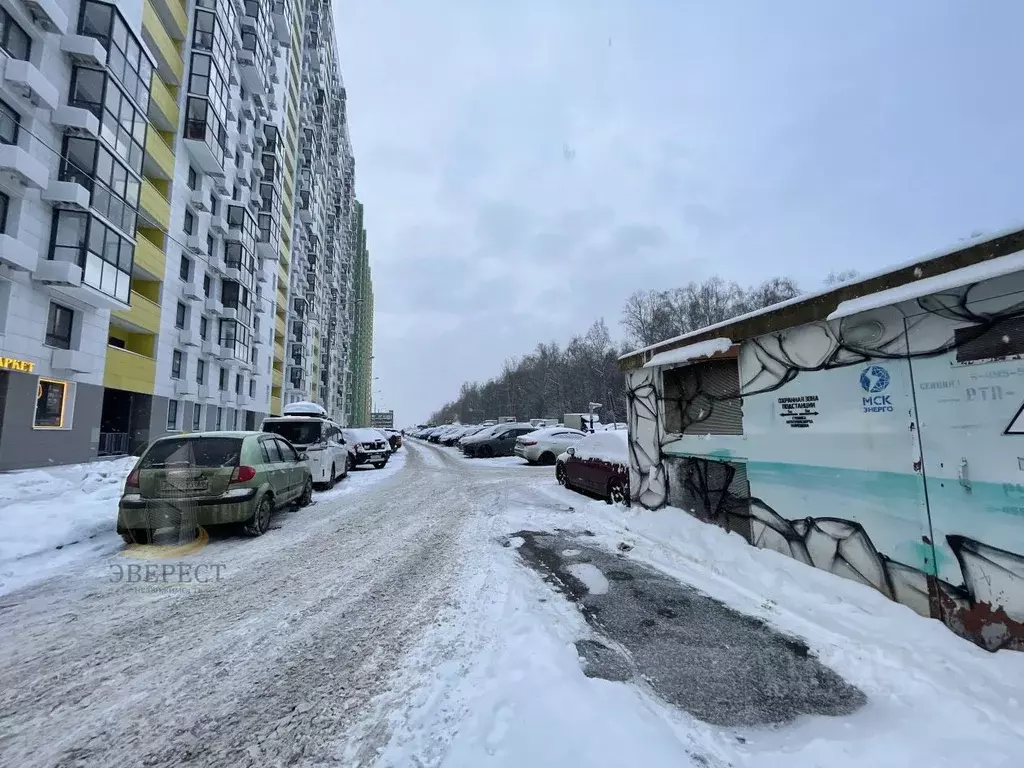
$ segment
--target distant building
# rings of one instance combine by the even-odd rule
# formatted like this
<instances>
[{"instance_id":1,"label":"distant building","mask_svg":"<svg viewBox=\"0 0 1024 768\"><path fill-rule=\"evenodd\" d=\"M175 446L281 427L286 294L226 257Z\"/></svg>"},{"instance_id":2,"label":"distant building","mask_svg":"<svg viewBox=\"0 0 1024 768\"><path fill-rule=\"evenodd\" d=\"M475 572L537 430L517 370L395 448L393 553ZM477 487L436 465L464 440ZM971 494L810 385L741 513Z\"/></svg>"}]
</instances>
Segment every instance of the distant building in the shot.
<instances>
[{"instance_id":1,"label":"distant building","mask_svg":"<svg viewBox=\"0 0 1024 768\"><path fill-rule=\"evenodd\" d=\"M372 428L389 429L394 429L394 414L393 409L389 411L371 413L370 425Z\"/></svg>"},{"instance_id":2,"label":"distant building","mask_svg":"<svg viewBox=\"0 0 1024 768\"><path fill-rule=\"evenodd\" d=\"M352 348L350 358L348 400L346 404L347 425L357 427L364 427L370 424L371 399L374 297L371 272L367 247L362 204L356 200L355 209L355 250L353 256L353 300L349 308L352 333Z\"/></svg>"}]
</instances>

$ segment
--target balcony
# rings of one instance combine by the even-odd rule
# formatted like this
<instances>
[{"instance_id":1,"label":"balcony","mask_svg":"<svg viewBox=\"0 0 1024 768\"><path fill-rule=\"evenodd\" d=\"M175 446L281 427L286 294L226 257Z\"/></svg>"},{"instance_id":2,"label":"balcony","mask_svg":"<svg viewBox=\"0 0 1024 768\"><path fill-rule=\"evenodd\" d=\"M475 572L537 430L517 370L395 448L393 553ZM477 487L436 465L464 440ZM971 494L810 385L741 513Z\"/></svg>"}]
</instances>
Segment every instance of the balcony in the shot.
<instances>
[{"instance_id":1,"label":"balcony","mask_svg":"<svg viewBox=\"0 0 1024 768\"><path fill-rule=\"evenodd\" d=\"M174 178L175 160L175 154L160 135L158 131L150 127L147 133L143 171L148 177L168 180Z\"/></svg>"},{"instance_id":2,"label":"balcony","mask_svg":"<svg viewBox=\"0 0 1024 768\"><path fill-rule=\"evenodd\" d=\"M32 275L32 280L46 286L50 293L58 297L62 297L73 302L80 302L96 309L125 310L129 308L127 304L84 283L82 268L72 261L42 259L37 261L37 266Z\"/></svg>"},{"instance_id":3,"label":"balcony","mask_svg":"<svg viewBox=\"0 0 1024 768\"><path fill-rule=\"evenodd\" d=\"M118 347L108 346L107 351L103 383L104 387L134 392L152 393L155 377L156 361L151 357L126 350Z\"/></svg>"},{"instance_id":4,"label":"balcony","mask_svg":"<svg viewBox=\"0 0 1024 768\"><path fill-rule=\"evenodd\" d=\"M0 144L0 179L6 178L13 186L40 190L45 189L49 181L49 170L46 165L20 146L8 144Z\"/></svg>"},{"instance_id":5,"label":"balcony","mask_svg":"<svg viewBox=\"0 0 1024 768\"><path fill-rule=\"evenodd\" d=\"M78 373L88 373L93 371L96 367L96 358L80 350L62 349L54 349L51 354L51 366L55 369Z\"/></svg>"},{"instance_id":6,"label":"balcony","mask_svg":"<svg viewBox=\"0 0 1024 768\"><path fill-rule=\"evenodd\" d=\"M35 272L38 261L38 254L36 250L25 243L5 233L0 233L0 264L16 271Z\"/></svg>"},{"instance_id":7,"label":"balcony","mask_svg":"<svg viewBox=\"0 0 1024 768\"><path fill-rule=\"evenodd\" d=\"M60 48L75 64L96 68L105 68L107 63L107 53L100 41L90 36L73 34L61 37Z\"/></svg>"},{"instance_id":8,"label":"balcony","mask_svg":"<svg viewBox=\"0 0 1024 768\"><path fill-rule=\"evenodd\" d=\"M154 75L151 80L151 86L149 110L149 116L151 123L161 130L173 132L177 130L180 116L180 109L175 96L170 89L159 75Z\"/></svg>"},{"instance_id":9,"label":"balcony","mask_svg":"<svg viewBox=\"0 0 1024 768\"><path fill-rule=\"evenodd\" d=\"M46 32L62 35L66 34L68 27L68 18L59 6L58 0L24 0L24 4L28 9L36 26Z\"/></svg>"},{"instance_id":10,"label":"balcony","mask_svg":"<svg viewBox=\"0 0 1024 768\"><path fill-rule=\"evenodd\" d=\"M207 312L219 316L224 313L224 306L221 300L215 296L207 296L204 305Z\"/></svg>"},{"instance_id":11,"label":"balcony","mask_svg":"<svg viewBox=\"0 0 1024 768\"><path fill-rule=\"evenodd\" d=\"M36 107L53 111L59 106L59 91L36 66L26 61L11 58L6 61L4 72L4 78L10 89Z\"/></svg>"},{"instance_id":12,"label":"balcony","mask_svg":"<svg viewBox=\"0 0 1024 768\"><path fill-rule=\"evenodd\" d=\"M176 39L184 39L188 28L187 0L150 0L156 13L171 36Z\"/></svg>"},{"instance_id":13,"label":"balcony","mask_svg":"<svg viewBox=\"0 0 1024 768\"><path fill-rule=\"evenodd\" d=\"M96 115L86 109L68 105L64 105L57 108L52 114L51 121L54 125L63 128L68 134L93 139L98 139L100 134L100 123Z\"/></svg>"},{"instance_id":14,"label":"balcony","mask_svg":"<svg viewBox=\"0 0 1024 768\"><path fill-rule=\"evenodd\" d=\"M179 46L168 34L155 10L151 2L143 2L142 35L149 49L153 54L156 60L156 69L164 80L174 85L180 84L183 75L184 65Z\"/></svg>"},{"instance_id":15,"label":"balcony","mask_svg":"<svg viewBox=\"0 0 1024 768\"><path fill-rule=\"evenodd\" d=\"M140 200L140 212L144 218L157 228L165 232L170 230L170 204L164 195L149 181L144 179L141 185Z\"/></svg>"},{"instance_id":16,"label":"balcony","mask_svg":"<svg viewBox=\"0 0 1024 768\"><path fill-rule=\"evenodd\" d=\"M111 323L124 328L132 332L154 334L160 333L160 305L152 301L133 289L130 294L130 309L111 312Z\"/></svg>"},{"instance_id":17,"label":"balcony","mask_svg":"<svg viewBox=\"0 0 1024 768\"><path fill-rule=\"evenodd\" d=\"M91 203L91 196L90 191L77 182L54 180L50 181L46 189L41 195L41 199L55 208L61 208L80 211L88 211Z\"/></svg>"},{"instance_id":18,"label":"balcony","mask_svg":"<svg viewBox=\"0 0 1024 768\"><path fill-rule=\"evenodd\" d=\"M139 232L136 239L133 274L146 279L161 281L164 279L166 261L164 250Z\"/></svg>"}]
</instances>

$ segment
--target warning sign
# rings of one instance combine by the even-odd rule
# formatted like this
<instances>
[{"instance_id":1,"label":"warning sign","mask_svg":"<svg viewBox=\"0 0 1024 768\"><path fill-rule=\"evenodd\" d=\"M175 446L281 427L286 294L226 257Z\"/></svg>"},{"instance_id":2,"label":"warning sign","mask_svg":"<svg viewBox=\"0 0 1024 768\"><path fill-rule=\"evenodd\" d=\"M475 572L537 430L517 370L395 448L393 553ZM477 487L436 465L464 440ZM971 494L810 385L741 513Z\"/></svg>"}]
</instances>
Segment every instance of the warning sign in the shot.
<instances>
[{"instance_id":1,"label":"warning sign","mask_svg":"<svg viewBox=\"0 0 1024 768\"><path fill-rule=\"evenodd\" d=\"M815 417L819 415L817 409L818 395L806 395L793 397L780 397L776 399L780 410L779 416L792 428L806 428L812 425Z\"/></svg>"}]
</instances>

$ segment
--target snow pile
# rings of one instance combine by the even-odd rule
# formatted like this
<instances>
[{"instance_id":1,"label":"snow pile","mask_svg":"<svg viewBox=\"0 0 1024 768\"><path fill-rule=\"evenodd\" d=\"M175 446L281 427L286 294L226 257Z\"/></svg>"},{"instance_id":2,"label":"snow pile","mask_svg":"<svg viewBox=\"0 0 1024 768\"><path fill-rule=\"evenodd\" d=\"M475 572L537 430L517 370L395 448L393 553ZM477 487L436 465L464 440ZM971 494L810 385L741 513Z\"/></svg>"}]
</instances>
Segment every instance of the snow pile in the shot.
<instances>
[{"instance_id":1,"label":"snow pile","mask_svg":"<svg viewBox=\"0 0 1024 768\"><path fill-rule=\"evenodd\" d=\"M734 344L729 338L718 337L656 354L643 366L647 368L686 363L704 357L710 357L715 354L727 352Z\"/></svg>"},{"instance_id":2,"label":"snow pile","mask_svg":"<svg viewBox=\"0 0 1024 768\"><path fill-rule=\"evenodd\" d=\"M615 464L626 465L628 455L628 433L623 430L614 430L597 432L582 439L574 447L575 457L582 460L595 459L603 460Z\"/></svg>"},{"instance_id":3,"label":"snow pile","mask_svg":"<svg viewBox=\"0 0 1024 768\"><path fill-rule=\"evenodd\" d=\"M115 534L118 501L124 482L136 459L128 457L115 460L12 472L0 475L0 524L4 533L0 540L0 592L13 588L15 578L23 575L25 568L16 562L62 548L89 543L105 546L119 546L120 540Z\"/></svg>"}]
</instances>

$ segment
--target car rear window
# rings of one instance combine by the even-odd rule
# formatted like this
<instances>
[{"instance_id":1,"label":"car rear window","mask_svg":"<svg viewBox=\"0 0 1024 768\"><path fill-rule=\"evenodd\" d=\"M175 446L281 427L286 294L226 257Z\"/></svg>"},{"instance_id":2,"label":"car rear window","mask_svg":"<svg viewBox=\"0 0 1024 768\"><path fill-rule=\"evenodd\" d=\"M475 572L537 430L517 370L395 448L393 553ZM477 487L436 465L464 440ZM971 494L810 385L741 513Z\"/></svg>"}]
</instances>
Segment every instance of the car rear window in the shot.
<instances>
[{"instance_id":1,"label":"car rear window","mask_svg":"<svg viewBox=\"0 0 1024 768\"><path fill-rule=\"evenodd\" d=\"M294 445L306 445L320 441L322 421L316 420L303 421L295 420L287 421L273 421L264 423L263 428L264 432L275 434L284 438Z\"/></svg>"},{"instance_id":2,"label":"car rear window","mask_svg":"<svg viewBox=\"0 0 1024 768\"><path fill-rule=\"evenodd\" d=\"M238 438L210 437L206 438L188 438L168 439L155 442L142 459L139 469L153 469L188 466L204 467L205 468L238 466L242 447L242 440Z\"/></svg>"}]
</instances>

